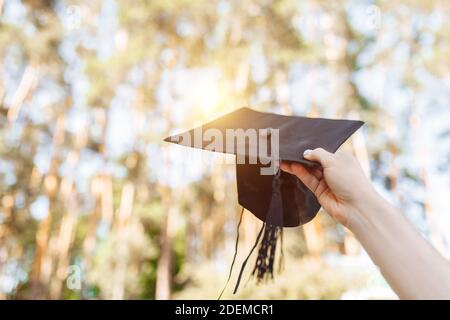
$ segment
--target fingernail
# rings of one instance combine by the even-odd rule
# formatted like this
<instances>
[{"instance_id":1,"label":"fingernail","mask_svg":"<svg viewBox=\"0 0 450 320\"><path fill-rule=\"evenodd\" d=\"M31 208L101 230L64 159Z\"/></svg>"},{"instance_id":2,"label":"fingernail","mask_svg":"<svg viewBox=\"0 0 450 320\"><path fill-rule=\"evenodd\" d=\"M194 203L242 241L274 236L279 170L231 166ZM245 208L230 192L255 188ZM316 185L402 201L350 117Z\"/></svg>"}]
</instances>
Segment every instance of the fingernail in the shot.
<instances>
[{"instance_id":1,"label":"fingernail","mask_svg":"<svg viewBox=\"0 0 450 320\"><path fill-rule=\"evenodd\" d=\"M303 156L305 157L309 157L311 155L312 151L313 150L308 149L304 151Z\"/></svg>"}]
</instances>

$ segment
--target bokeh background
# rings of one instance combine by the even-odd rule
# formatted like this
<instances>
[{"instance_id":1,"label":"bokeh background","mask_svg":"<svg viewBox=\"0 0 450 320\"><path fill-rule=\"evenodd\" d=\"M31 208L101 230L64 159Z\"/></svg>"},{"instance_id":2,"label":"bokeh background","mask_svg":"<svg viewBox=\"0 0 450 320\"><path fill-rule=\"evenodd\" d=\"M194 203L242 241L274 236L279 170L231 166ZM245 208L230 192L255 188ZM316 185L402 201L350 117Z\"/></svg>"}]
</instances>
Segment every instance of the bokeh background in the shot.
<instances>
[{"instance_id":1,"label":"bokeh background","mask_svg":"<svg viewBox=\"0 0 450 320\"><path fill-rule=\"evenodd\" d=\"M270 0L92 0L88 1L52 0L0 0L0 299L136 299L217 298L226 280L233 253L240 208L237 203L234 166L219 156L161 142L163 138L244 106L284 114L365 120L366 124L343 148L355 154L379 191L402 211L408 219L435 248L448 257L450 252L450 2L446 0L372 1ZM311 299L396 298L351 233L321 212L311 224L285 231L285 269L270 282L256 288L251 279L235 298ZM255 239L261 223L245 211L241 228L237 263L225 298L230 298L237 271Z\"/></svg>"}]
</instances>

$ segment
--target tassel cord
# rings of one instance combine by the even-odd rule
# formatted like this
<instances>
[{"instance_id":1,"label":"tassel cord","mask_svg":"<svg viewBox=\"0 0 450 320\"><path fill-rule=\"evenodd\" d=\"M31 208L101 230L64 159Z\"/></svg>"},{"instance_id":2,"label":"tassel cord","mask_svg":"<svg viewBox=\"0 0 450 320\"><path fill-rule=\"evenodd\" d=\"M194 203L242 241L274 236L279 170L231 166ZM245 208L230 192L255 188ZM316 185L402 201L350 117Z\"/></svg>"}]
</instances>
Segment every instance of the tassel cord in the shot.
<instances>
[{"instance_id":1,"label":"tassel cord","mask_svg":"<svg viewBox=\"0 0 450 320\"><path fill-rule=\"evenodd\" d=\"M242 222L243 215L244 211L244 207L243 206L240 215L240 219L237 226L237 233L235 247L233 259L231 264L229 273L228 278L223 289L222 290L218 298L218 300L220 300L230 280L232 273L237 254L239 241L239 229Z\"/></svg>"}]
</instances>

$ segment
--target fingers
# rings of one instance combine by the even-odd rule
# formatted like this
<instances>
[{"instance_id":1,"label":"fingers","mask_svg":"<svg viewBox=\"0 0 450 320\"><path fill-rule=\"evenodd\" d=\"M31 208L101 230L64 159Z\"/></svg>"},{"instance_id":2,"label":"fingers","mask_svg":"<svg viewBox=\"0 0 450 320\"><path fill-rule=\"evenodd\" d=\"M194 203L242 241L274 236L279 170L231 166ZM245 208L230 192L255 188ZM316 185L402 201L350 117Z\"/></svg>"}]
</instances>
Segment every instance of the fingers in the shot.
<instances>
[{"instance_id":1,"label":"fingers","mask_svg":"<svg viewBox=\"0 0 450 320\"><path fill-rule=\"evenodd\" d=\"M284 171L291 174L295 174L293 171L292 167L299 166L303 166L302 164L296 163L282 162L280 168ZM323 172L319 169L315 168L310 168L304 167L309 173L313 174L316 178L320 180L323 176Z\"/></svg>"},{"instance_id":2,"label":"fingers","mask_svg":"<svg viewBox=\"0 0 450 320\"><path fill-rule=\"evenodd\" d=\"M321 164L324 168L330 165L331 159L332 161L333 154L321 148L316 148L318 149L310 150L305 150L303 157L308 160L317 162Z\"/></svg>"},{"instance_id":3,"label":"fingers","mask_svg":"<svg viewBox=\"0 0 450 320\"><path fill-rule=\"evenodd\" d=\"M286 171L284 172L292 173L291 170L291 163L286 162L282 162L280 166L281 170Z\"/></svg>"},{"instance_id":4,"label":"fingers","mask_svg":"<svg viewBox=\"0 0 450 320\"><path fill-rule=\"evenodd\" d=\"M316 178L320 180L323 176L323 172L319 169L313 168L306 168L309 172L313 174Z\"/></svg>"},{"instance_id":5,"label":"fingers","mask_svg":"<svg viewBox=\"0 0 450 320\"><path fill-rule=\"evenodd\" d=\"M291 163L291 164L283 162L281 165L282 170L297 176L310 190L314 192L317 188L320 182L322 174L318 169L310 170L306 169L303 165L296 163Z\"/></svg>"},{"instance_id":6,"label":"fingers","mask_svg":"<svg viewBox=\"0 0 450 320\"><path fill-rule=\"evenodd\" d=\"M280 168L284 171L292 174L292 166L303 166L302 164L298 163L287 162L283 161L281 164ZM315 178L321 179L323 175L322 169L304 167L306 169L315 176L317 177Z\"/></svg>"}]
</instances>

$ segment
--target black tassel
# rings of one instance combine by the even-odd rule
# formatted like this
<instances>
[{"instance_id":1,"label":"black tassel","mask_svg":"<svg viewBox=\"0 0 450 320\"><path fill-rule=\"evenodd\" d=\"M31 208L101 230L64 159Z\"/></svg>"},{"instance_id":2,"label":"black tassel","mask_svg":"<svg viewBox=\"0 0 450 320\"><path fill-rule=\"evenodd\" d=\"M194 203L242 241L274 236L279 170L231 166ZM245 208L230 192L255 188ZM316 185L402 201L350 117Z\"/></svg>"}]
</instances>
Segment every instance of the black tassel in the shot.
<instances>
[{"instance_id":1,"label":"black tassel","mask_svg":"<svg viewBox=\"0 0 450 320\"><path fill-rule=\"evenodd\" d=\"M262 239L258 251L258 255L255 266L251 275L257 277L257 283L268 278L273 278L273 273L276 250L278 239L283 245L283 210L281 190L281 186L282 182L281 177L281 171L279 168L278 171L274 177L272 184L272 197L268 212L266 217L266 221L261 228L258 234L256 241L242 265L238 277L233 293L234 295L238 290L245 267L254 250L258 245L262 235ZM283 248L281 248L280 263L280 271L283 264Z\"/></svg>"},{"instance_id":2,"label":"black tassel","mask_svg":"<svg viewBox=\"0 0 450 320\"><path fill-rule=\"evenodd\" d=\"M256 240L250 252L244 261L241 267L236 284L234 289L233 294L236 294L237 290L238 290L243 273L245 269L245 267L254 250L258 244L265 227L266 224L264 223L259 232Z\"/></svg>"},{"instance_id":3,"label":"black tassel","mask_svg":"<svg viewBox=\"0 0 450 320\"><path fill-rule=\"evenodd\" d=\"M272 197L269 209L266 218L266 222L262 240L258 252L258 254L255 266L252 272L252 276L256 276L258 282L273 278L274 265L277 243L279 239L282 240L283 210L281 188L282 181L281 178L281 172L279 169L273 179L272 186ZM280 262L282 262L282 256L280 256Z\"/></svg>"},{"instance_id":4,"label":"black tassel","mask_svg":"<svg viewBox=\"0 0 450 320\"><path fill-rule=\"evenodd\" d=\"M255 266L252 272L252 276L256 276L257 282L264 280L272 279L273 277L274 264L276 251L277 242L280 237L282 228L280 227L269 224L266 224L265 227L263 237L258 251L258 255Z\"/></svg>"},{"instance_id":5,"label":"black tassel","mask_svg":"<svg viewBox=\"0 0 450 320\"><path fill-rule=\"evenodd\" d=\"M284 252L283 235L283 228L281 228L280 235L280 251L279 264L279 268L278 272L281 273L284 269Z\"/></svg>"}]
</instances>

